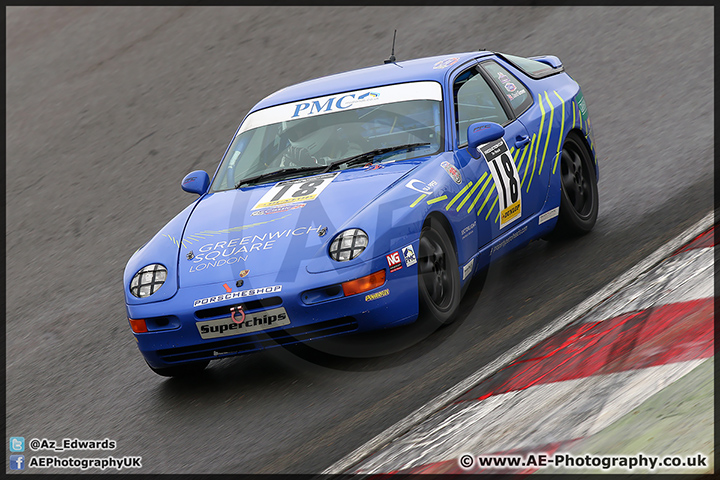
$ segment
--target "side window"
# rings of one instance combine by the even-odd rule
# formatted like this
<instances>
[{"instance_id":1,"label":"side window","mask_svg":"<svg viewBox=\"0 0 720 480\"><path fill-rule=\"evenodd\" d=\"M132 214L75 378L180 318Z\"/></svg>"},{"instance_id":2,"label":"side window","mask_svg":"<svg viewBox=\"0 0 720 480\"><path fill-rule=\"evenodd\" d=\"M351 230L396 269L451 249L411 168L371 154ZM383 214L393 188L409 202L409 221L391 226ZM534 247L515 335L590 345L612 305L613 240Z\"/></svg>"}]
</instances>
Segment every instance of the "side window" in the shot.
<instances>
[{"instance_id":1,"label":"side window","mask_svg":"<svg viewBox=\"0 0 720 480\"><path fill-rule=\"evenodd\" d=\"M481 64L509 101L516 115L523 113L533 102L532 97L520 81L503 67L493 61L488 61Z\"/></svg>"},{"instance_id":2,"label":"side window","mask_svg":"<svg viewBox=\"0 0 720 480\"><path fill-rule=\"evenodd\" d=\"M467 127L475 122L488 121L504 125L510 121L499 100L485 79L473 67L458 76L454 84L454 96L458 147L467 143Z\"/></svg>"}]
</instances>

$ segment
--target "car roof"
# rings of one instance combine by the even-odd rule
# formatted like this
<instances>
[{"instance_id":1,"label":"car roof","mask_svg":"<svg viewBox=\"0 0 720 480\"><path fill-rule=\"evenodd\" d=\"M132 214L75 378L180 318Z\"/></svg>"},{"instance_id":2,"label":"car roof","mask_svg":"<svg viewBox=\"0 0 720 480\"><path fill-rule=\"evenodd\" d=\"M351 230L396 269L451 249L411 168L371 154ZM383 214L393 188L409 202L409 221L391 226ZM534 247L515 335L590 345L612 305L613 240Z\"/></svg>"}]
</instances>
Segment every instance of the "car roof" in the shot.
<instances>
[{"instance_id":1,"label":"car roof","mask_svg":"<svg viewBox=\"0 0 720 480\"><path fill-rule=\"evenodd\" d=\"M259 102L252 108L251 112L272 106L338 93L406 82L434 80L441 84L448 68L433 68L440 61L458 59L450 65L464 62L472 58L484 55L491 52L476 51L470 52L449 54L378 65L331 75L311 80L286 87L268 96Z\"/></svg>"}]
</instances>

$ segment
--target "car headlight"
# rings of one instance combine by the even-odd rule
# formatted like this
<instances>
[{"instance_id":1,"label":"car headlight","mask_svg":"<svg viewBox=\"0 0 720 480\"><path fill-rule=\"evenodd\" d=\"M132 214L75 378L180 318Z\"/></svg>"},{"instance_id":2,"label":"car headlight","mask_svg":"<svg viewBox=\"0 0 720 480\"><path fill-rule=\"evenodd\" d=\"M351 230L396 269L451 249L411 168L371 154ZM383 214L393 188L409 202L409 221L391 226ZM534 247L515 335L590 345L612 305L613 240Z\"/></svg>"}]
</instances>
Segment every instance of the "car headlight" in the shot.
<instances>
[{"instance_id":1,"label":"car headlight","mask_svg":"<svg viewBox=\"0 0 720 480\"><path fill-rule=\"evenodd\" d=\"M152 264L144 267L136 273L131 282L130 287L130 291L135 297L142 298L150 296L158 290L164 283L167 278L167 270L163 265L157 264Z\"/></svg>"},{"instance_id":2,"label":"car headlight","mask_svg":"<svg viewBox=\"0 0 720 480\"><path fill-rule=\"evenodd\" d=\"M364 251L368 244L368 237L366 233L359 229L348 229L338 234L332 242L329 248L330 257L334 260L340 262L352 260L358 256Z\"/></svg>"}]
</instances>

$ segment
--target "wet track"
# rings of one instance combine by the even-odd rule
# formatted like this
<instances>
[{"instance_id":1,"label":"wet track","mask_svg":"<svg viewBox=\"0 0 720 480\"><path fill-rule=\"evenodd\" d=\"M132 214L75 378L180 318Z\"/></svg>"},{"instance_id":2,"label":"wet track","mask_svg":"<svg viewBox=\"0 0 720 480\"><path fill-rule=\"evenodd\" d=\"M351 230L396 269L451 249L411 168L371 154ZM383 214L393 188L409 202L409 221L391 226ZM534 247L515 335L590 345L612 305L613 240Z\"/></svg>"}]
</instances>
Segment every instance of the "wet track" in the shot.
<instances>
[{"instance_id":1,"label":"wet track","mask_svg":"<svg viewBox=\"0 0 720 480\"><path fill-rule=\"evenodd\" d=\"M655 8L378 8L97 8L11 7L6 12L7 45L6 290L7 435L34 438L114 439L119 443L112 456L142 455L145 473L236 473L319 472L568 310L709 212L713 206L714 71L713 14L711 7ZM473 283L462 304L462 320L429 336L411 326L358 339L388 354L355 348L357 358L344 359L300 349L280 349L211 363L204 380L190 383L162 378L149 371L137 350L125 317L121 280L125 261L160 228L195 198L180 189L180 179L194 168L213 172L239 122L252 105L278 88L323 75L380 63L389 55L393 28L399 29L395 53L399 60L484 48L521 55L552 54L562 59L570 75L581 84L593 124L600 165L600 212L594 232L580 239L552 244L540 240L494 264L483 287ZM422 338L403 349L396 345L411 336ZM108 452L75 452L75 456L107 456Z\"/></svg>"}]
</instances>

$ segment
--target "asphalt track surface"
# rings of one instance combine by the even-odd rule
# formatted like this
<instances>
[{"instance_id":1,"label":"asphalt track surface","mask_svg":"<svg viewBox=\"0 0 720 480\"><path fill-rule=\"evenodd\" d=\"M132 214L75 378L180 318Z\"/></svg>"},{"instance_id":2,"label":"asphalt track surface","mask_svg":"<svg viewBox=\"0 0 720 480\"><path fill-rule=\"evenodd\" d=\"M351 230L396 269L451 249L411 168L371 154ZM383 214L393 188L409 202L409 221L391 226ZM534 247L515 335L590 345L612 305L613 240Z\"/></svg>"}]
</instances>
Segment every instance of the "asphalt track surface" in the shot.
<instances>
[{"instance_id":1,"label":"asphalt track surface","mask_svg":"<svg viewBox=\"0 0 720 480\"><path fill-rule=\"evenodd\" d=\"M9 7L6 11L6 303L6 435L33 438L115 439L119 445L113 452L71 452L75 457L143 456L143 473L318 473L559 316L713 210L714 56L712 7L503 7L367 7L363 8L165 7ZM389 55L393 28L399 29L395 53L399 60L483 48L521 55L553 54L562 59L569 73L581 84L593 124L600 165L600 211L595 231L583 238L555 243L536 242L494 264L484 285L474 282L463 301L460 321L429 335L413 326L366 336L347 344L355 359L305 349L278 349L212 362L203 381L186 382L158 377L148 369L137 350L126 319L121 284L124 265L133 252L194 199L178 185L185 174L197 168L213 172L239 122L252 105L278 88L319 76L380 63Z\"/></svg>"}]
</instances>

